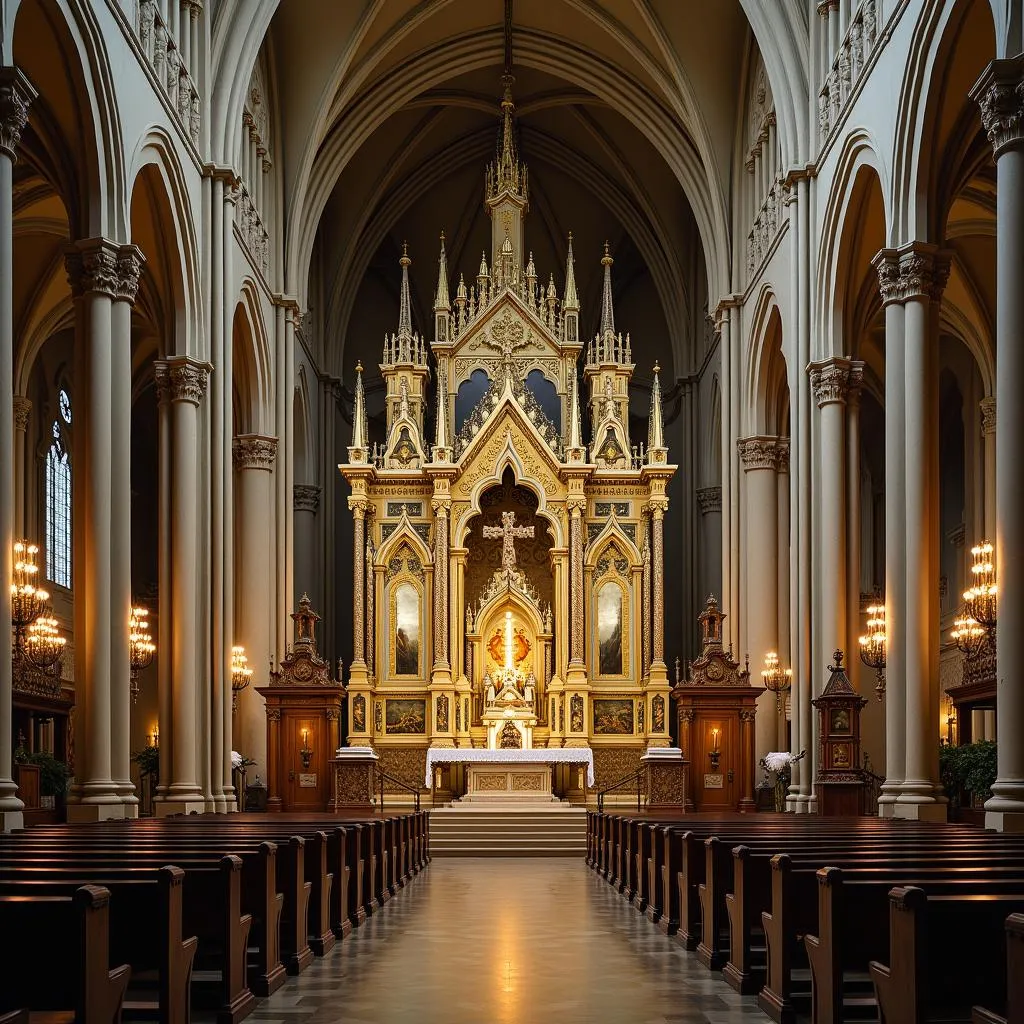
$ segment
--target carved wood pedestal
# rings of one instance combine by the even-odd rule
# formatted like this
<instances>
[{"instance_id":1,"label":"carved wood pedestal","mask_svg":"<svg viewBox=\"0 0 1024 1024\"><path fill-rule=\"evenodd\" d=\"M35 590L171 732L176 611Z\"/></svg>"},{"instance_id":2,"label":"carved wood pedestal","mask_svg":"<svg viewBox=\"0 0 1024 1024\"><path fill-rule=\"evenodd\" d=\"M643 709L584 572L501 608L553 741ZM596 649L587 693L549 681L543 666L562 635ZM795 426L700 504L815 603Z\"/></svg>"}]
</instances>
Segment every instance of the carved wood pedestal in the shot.
<instances>
[{"instance_id":1,"label":"carved wood pedestal","mask_svg":"<svg viewBox=\"0 0 1024 1024\"><path fill-rule=\"evenodd\" d=\"M860 713L867 701L854 690L842 666L842 652L836 651L834 657L835 665L829 667L830 677L820 696L812 701L819 714L819 761L815 789L819 815L859 816L865 813L866 781L861 771L860 734Z\"/></svg>"}]
</instances>

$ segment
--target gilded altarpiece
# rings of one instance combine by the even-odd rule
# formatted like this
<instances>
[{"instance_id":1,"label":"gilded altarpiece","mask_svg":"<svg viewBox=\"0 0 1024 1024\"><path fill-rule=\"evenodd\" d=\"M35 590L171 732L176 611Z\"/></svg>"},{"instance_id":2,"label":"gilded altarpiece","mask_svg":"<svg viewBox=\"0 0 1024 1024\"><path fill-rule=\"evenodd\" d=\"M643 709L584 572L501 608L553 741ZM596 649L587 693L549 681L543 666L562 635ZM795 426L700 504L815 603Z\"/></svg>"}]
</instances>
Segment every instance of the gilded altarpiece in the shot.
<instances>
[{"instance_id":1,"label":"gilded altarpiece","mask_svg":"<svg viewBox=\"0 0 1024 1024\"><path fill-rule=\"evenodd\" d=\"M352 489L348 504L354 519L354 624L346 744L375 747L386 770L418 784L427 747L591 746L606 775L633 768L645 748L670 745L667 710L670 687L664 659L664 525L667 483L674 472L664 441L658 367L654 367L649 433L644 445L629 435L630 384L634 368L630 338L615 331L611 281L612 256L604 249L601 330L589 343L581 340L572 241L568 243L561 297L552 276L545 286L524 243L523 219L528 208L526 173L516 150L511 97L506 94L499 133L499 161L489 169L486 203L494 227L489 265L486 252L475 274L449 275L442 237L432 342L412 330L407 254L402 254L398 331L386 338L379 369L385 385L386 441L370 445L361 366L356 372L352 443L340 470ZM457 779L446 777L440 788L457 788Z\"/></svg>"}]
</instances>

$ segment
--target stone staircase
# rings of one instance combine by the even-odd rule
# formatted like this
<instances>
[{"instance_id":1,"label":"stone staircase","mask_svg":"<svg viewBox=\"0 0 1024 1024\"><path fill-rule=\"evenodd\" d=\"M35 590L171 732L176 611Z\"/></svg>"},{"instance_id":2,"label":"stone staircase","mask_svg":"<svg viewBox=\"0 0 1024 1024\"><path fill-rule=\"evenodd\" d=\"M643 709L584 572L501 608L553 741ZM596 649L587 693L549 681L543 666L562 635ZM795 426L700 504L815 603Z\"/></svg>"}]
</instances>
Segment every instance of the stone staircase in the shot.
<instances>
[{"instance_id":1,"label":"stone staircase","mask_svg":"<svg viewBox=\"0 0 1024 1024\"><path fill-rule=\"evenodd\" d=\"M430 849L433 857L539 857L584 856L586 851L586 808L572 806L564 802L554 802L550 804L514 805L497 807L490 805L455 804L430 811Z\"/></svg>"}]
</instances>

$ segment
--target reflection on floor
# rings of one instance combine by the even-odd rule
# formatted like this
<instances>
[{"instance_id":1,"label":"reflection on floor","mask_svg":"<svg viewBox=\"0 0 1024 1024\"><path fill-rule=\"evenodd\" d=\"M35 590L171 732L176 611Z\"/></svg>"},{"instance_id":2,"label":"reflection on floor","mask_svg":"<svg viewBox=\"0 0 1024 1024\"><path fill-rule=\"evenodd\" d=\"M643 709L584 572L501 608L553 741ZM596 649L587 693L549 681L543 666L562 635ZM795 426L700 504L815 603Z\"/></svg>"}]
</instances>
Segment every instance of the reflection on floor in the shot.
<instances>
[{"instance_id":1,"label":"reflection on floor","mask_svg":"<svg viewBox=\"0 0 1024 1024\"><path fill-rule=\"evenodd\" d=\"M752 997L740 997L633 909L579 859L437 859L378 914L369 919L331 952L262 1003L250 1020L262 1022L376 1024L574 1024L578 1022L719 1024L765 1020Z\"/></svg>"}]
</instances>

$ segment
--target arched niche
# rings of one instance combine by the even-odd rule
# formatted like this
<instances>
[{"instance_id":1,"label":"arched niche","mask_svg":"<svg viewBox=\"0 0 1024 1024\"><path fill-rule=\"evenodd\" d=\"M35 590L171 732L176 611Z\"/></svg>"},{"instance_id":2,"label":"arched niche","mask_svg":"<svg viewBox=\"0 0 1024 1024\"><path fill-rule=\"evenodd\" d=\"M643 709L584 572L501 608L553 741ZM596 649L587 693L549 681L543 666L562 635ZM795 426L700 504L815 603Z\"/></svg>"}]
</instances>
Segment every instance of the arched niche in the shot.
<instances>
[{"instance_id":1,"label":"arched niche","mask_svg":"<svg viewBox=\"0 0 1024 1024\"><path fill-rule=\"evenodd\" d=\"M636 620L635 609L634 561L628 556L624 545L612 538L601 548L590 569L590 611L592 627L589 632L591 675L596 678L619 680L631 679L636 675L633 666L636 655L632 626Z\"/></svg>"},{"instance_id":2,"label":"arched niche","mask_svg":"<svg viewBox=\"0 0 1024 1024\"><path fill-rule=\"evenodd\" d=\"M384 611L383 620L384 674L389 681L404 682L423 681L427 674L427 618L425 578L422 560L409 544L404 543L388 557L384 573Z\"/></svg>"}]
</instances>

